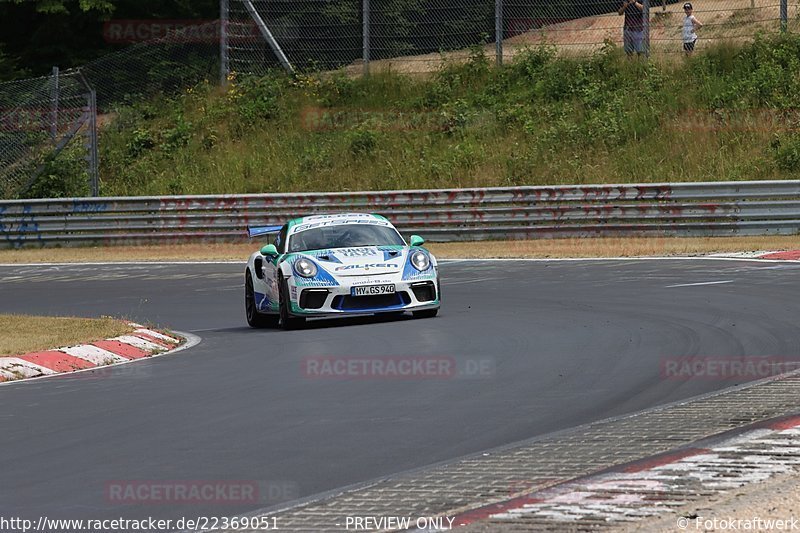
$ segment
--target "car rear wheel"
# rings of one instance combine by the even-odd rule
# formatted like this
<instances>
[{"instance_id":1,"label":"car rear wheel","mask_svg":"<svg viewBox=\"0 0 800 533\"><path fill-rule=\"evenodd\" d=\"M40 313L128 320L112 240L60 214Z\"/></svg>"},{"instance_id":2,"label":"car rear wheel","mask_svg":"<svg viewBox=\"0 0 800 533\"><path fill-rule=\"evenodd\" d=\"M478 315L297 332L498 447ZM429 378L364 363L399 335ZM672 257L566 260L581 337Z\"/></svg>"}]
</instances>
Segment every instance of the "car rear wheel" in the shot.
<instances>
[{"instance_id":1,"label":"car rear wheel","mask_svg":"<svg viewBox=\"0 0 800 533\"><path fill-rule=\"evenodd\" d=\"M292 316L289 310L290 306L290 302L288 286L286 281L282 279L280 286L280 318L281 326L286 330L294 330L303 326L305 322L305 318Z\"/></svg>"},{"instance_id":2,"label":"car rear wheel","mask_svg":"<svg viewBox=\"0 0 800 533\"><path fill-rule=\"evenodd\" d=\"M245 289L245 308L247 321L250 326L254 328L264 328L277 326L277 316L263 314L258 312L255 299L255 294L252 277L249 270L246 272Z\"/></svg>"},{"instance_id":3,"label":"car rear wheel","mask_svg":"<svg viewBox=\"0 0 800 533\"><path fill-rule=\"evenodd\" d=\"M417 311L413 311L412 314L414 318L431 318L435 317L438 313L438 308L436 309L432 309Z\"/></svg>"}]
</instances>

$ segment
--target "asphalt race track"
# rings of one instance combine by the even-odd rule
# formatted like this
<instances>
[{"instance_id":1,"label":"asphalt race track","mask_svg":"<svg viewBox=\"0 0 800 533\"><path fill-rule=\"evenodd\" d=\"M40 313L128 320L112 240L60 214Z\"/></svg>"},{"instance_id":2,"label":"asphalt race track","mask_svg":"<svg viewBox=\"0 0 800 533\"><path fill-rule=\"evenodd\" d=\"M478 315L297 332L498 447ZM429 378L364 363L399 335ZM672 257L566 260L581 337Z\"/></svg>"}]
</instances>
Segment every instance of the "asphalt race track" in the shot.
<instances>
[{"instance_id":1,"label":"asphalt race track","mask_svg":"<svg viewBox=\"0 0 800 533\"><path fill-rule=\"evenodd\" d=\"M123 316L197 334L203 342L192 350L110 369L0 386L0 516L65 518L164 517L231 515L442 461L550 432L731 386L736 380L670 378L664 374L665 362L682 357L772 356L800 362L798 264L715 260L446 262L442 265L444 301L440 317L425 320L364 318L313 323L303 331L253 330L245 325L242 291L243 264L0 267L0 312ZM119 502L110 495L109 486L133 480L142 483L181 481L254 481L271 488L257 503ZM455 362L459 372L424 378L391 379L377 375L340 380L308 375L308 357L388 357L441 357Z\"/></svg>"}]
</instances>

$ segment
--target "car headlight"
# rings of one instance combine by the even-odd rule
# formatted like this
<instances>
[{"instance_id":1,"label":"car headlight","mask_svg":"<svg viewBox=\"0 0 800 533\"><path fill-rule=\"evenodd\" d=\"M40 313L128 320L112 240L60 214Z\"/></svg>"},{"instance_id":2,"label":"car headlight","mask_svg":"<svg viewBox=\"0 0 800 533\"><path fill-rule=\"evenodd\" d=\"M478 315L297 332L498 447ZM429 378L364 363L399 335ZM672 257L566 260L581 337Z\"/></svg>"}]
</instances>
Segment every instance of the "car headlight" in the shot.
<instances>
[{"instance_id":1,"label":"car headlight","mask_svg":"<svg viewBox=\"0 0 800 533\"><path fill-rule=\"evenodd\" d=\"M308 278L312 278L317 275L318 269L315 263L305 258L301 258L294 262L294 269L297 274L302 277Z\"/></svg>"},{"instance_id":2,"label":"car headlight","mask_svg":"<svg viewBox=\"0 0 800 533\"><path fill-rule=\"evenodd\" d=\"M428 269L430 265L430 260L427 254L419 250L412 253L410 259L411 263L416 269L420 271L424 271Z\"/></svg>"}]
</instances>

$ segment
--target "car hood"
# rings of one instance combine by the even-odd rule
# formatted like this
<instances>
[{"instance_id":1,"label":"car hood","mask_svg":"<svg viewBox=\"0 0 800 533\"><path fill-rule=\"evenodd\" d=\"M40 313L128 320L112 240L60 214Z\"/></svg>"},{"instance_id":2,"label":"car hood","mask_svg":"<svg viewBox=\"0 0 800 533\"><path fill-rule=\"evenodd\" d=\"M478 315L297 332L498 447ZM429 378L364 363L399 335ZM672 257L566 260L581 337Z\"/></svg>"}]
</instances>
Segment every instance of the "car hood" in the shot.
<instances>
[{"instance_id":1,"label":"car hood","mask_svg":"<svg viewBox=\"0 0 800 533\"><path fill-rule=\"evenodd\" d=\"M337 248L304 252L297 254L310 257L331 274L341 277L392 274L402 272L406 259L408 248L399 246L374 246L368 247Z\"/></svg>"}]
</instances>

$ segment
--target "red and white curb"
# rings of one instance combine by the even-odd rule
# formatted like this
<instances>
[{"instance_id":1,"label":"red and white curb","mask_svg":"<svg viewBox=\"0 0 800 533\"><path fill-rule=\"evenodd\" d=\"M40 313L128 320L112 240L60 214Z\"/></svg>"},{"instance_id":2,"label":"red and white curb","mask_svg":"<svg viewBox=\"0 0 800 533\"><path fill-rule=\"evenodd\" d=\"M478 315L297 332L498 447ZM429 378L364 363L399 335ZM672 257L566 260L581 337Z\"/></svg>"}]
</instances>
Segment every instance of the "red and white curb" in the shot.
<instances>
[{"instance_id":1,"label":"red and white curb","mask_svg":"<svg viewBox=\"0 0 800 533\"><path fill-rule=\"evenodd\" d=\"M62 373L72 372L128 362L174 351L183 345L185 339L177 336L170 336L134 323L129 323L135 330L129 334L85 344L38 352L33 352L13 357L0 357L0 382L14 381Z\"/></svg>"},{"instance_id":2,"label":"red and white curb","mask_svg":"<svg viewBox=\"0 0 800 533\"><path fill-rule=\"evenodd\" d=\"M726 253L711 254L707 257L731 258L742 259L759 259L768 260L791 261L800 261L800 250L789 250L787 251L756 251L748 252Z\"/></svg>"},{"instance_id":3,"label":"red and white curb","mask_svg":"<svg viewBox=\"0 0 800 533\"><path fill-rule=\"evenodd\" d=\"M576 527L621 524L642 518L662 514L687 504L701 496L728 491L752 483L766 480L776 475L800 471L800 416L793 416L754 427L732 437L725 437L708 446L702 444L634 462L599 473L563 483L465 513L455 519L455 523L462 525L476 523L523 526L532 524L551 527Z\"/></svg>"}]
</instances>

